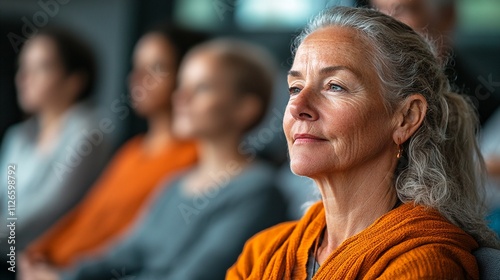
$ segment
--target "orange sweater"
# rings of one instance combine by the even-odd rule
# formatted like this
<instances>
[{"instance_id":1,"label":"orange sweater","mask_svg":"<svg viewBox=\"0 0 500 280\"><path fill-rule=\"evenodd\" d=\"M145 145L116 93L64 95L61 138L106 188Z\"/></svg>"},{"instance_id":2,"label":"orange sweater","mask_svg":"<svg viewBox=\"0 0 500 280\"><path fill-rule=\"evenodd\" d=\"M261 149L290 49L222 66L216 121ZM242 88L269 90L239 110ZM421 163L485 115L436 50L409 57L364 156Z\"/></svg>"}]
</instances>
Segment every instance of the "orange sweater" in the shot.
<instances>
[{"instance_id":1,"label":"orange sweater","mask_svg":"<svg viewBox=\"0 0 500 280\"><path fill-rule=\"evenodd\" d=\"M154 190L165 176L193 164L196 159L196 148L194 144L177 142L167 146L159 153L152 156L145 154L142 148L143 136L137 136L126 143L116 155L86 197L70 212L57 223L44 235L33 244L27 251L28 256L44 257L52 264L59 267L70 265L78 256L91 252L123 231L134 219L150 193Z\"/></svg>"},{"instance_id":2,"label":"orange sweater","mask_svg":"<svg viewBox=\"0 0 500 280\"><path fill-rule=\"evenodd\" d=\"M381 217L366 229L344 241L321 265L313 279L461 279L478 279L478 267L475 259L471 252L479 246L474 239L463 231L445 220L437 211L410 204L404 204ZM284 223L261 232L248 241L238 260L228 271L226 279L255 279L278 280L285 279L304 280L307 276L306 269L309 251L325 227L325 213L323 205L321 201L313 206L300 221Z\"/></svg>"}]
</instances>

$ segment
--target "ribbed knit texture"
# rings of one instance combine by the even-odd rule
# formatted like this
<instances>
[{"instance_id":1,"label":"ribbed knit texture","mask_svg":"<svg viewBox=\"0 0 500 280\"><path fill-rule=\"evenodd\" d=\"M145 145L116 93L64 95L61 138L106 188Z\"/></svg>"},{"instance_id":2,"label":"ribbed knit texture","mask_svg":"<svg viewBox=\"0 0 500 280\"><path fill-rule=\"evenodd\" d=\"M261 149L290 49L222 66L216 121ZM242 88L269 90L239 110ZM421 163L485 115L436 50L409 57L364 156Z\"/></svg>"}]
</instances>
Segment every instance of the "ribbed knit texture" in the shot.
<instances>
[{"instance_id":1,"label":"ribbed knit texture","mask_svg":"<svg viewBox=\"0 0 500 280\"><path fill-rule=\"evenodd\" d=\"M344 241L321 265L313 279L469 279L479 279L477 263L471 252L479 247L477 242L469 235L443 218L437 211L407 203L382 216L366 229ZM228 271L226 279L263 279L270 280L293 279L301 280L307 277L306 266L310 249L326 225L324 205L320 202L311 207L301 221L284 223L261 232L248 241L238 260Z\"/></svg>"}]
</instances>

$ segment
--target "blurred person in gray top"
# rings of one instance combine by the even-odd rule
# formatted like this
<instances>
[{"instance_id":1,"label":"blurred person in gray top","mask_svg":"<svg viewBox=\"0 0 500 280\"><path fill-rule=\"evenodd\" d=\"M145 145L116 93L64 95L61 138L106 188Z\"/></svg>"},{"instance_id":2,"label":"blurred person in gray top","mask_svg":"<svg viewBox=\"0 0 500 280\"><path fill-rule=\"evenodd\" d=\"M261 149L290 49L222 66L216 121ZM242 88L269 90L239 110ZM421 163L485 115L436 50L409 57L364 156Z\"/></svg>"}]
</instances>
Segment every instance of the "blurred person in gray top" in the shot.
<instances>
[{"instance_id":1,"label":"blurred person in gray top","mask_svg":"<svg viewBox=\"0 0 500 280\"><path fill-rule=\"evenodd\" d=\"M283 196L274 185L274 171L272 167L239 149L243 136L262 120L268 106L272 91L274 70L272 57L265 51L251 44L231 39L218 39L195 47L185 58L180 70L178 88L174 94L173 109L173 131L179 138L194 139L199 143L199 163L194 167L180 174L173 182L167 183L148 209L144 209L142 219L116 243L102 249L102 254L93 258L89 256L73 267L64 271L56 271L49 267L33 265L26 263L21 266L22 279L30 280L45 279L109 279L116 276L134 278L135 280L168 279L172 280L223 279L227 269L235 262L247 239L259 231L285 220L286 208Z\"/></svg>"},{"instance_id":2,"label":"blurred person in gray top","mask_svg":"<svg viewBox=\"0 0 500 280\"><path fill-rule=\"evenodd\" d=\"M1 147L0 164L2 172L0 186L0 202L2 221L9 217L16 217L15 227L16 237L14 245L19 252L31 241L40 235L65 213L76 204L96 178L107 161L110 148L107 134L112 131L111 121L99 120L88 99L92 92L95 79L95 68L94 57L89 47L79 39L73 36L67 31L51 27L39 32L25 43L20 55L16 81L19 103L23 111L31 117L22 123L12 126L7 132ZM7 168L15 164L15 181L7 178ZM0 234L3 239L8 237L7 227L1 227ZM7 193L8 181L11 186L13 193ZM16 210L7 212L8 206ZM15 197L15 202L8 201Z\"/></svg>"}]
</instances>

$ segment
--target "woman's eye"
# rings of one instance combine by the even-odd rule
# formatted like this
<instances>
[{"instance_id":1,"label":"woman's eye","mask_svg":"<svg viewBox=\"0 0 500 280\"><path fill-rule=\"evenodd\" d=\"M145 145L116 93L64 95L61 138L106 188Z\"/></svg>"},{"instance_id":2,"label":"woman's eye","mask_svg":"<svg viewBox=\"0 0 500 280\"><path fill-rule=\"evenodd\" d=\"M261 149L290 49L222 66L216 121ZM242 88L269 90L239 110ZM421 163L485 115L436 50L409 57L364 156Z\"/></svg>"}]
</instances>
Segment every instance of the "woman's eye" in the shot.
<instances>
[{"instance_id":1,"label":"woman's eye","mask_svg":"<svg viewBox=\"0 0 500 280\"><path fill-rule=\"evenodd\" d=\"M289 94L291 95L295 95L299 93L300 93L300 91L301 89L297 87L290 87L289 90Z\"/></svg>"},{"instance_id":2,"label":"woman's eye","mask_svg":"<svg viewBox=\"0 0 500 280\"><path fill-rule=\"evenodd\" d=\"M336 84L330 83L329 83L327 87L328 89L328 90L337 92L344 91L344 90L345 89L340 86Z\"/></svg>"}]
</instances>

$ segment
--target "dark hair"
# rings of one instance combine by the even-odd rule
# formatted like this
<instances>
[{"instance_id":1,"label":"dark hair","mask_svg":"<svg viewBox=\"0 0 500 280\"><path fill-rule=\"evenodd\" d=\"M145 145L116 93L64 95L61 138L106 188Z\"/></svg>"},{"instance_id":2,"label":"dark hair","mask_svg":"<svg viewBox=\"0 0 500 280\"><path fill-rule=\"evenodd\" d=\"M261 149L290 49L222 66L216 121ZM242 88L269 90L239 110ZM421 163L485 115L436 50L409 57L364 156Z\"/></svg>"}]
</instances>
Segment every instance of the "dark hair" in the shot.
<instances>
[{"instance_id":1,"label":"dark hair","mask_svg":"<svg viewBox=\"0 0 500 280\"><path fill-rule=\"evenodd\" d=\"M76 101L80 101L90 97L93 91L97 74L95 57L93 51L87 43L75 36L68 30L56 27L49 27L41 30L35 37L42 36L47 37L55 43L57 50L57 54L64 69L67 74L81 74L86 79L85 84L77 96Z\"/></svg>"},{"instance_id":2,"label":"dark hair","mask_svg":"<svg viewBox=\"0 0 500 280\"><path fill-rule=\"evenodd\" d=\"M207 34L200 32L179 27L175 25L166 23L161 24L157 25L147 31L146 34L150 34L153 33L161 35L168 40L170 44L174 47L176 54L175 64L175 68L178 69L184 57L189 50L193 47L205 41L209 38Z\"/></svg>"}]
</instances>

